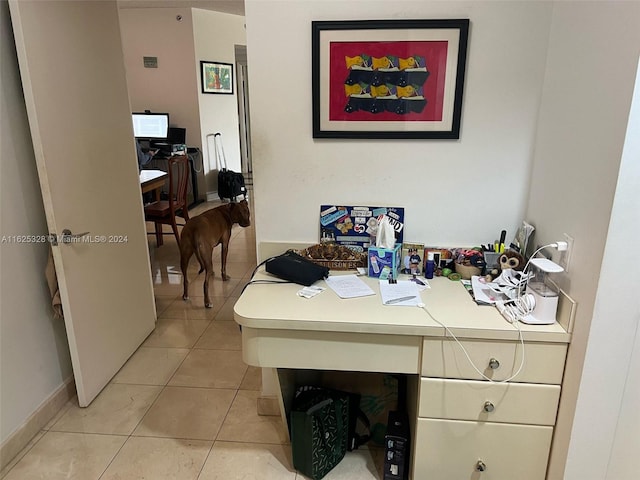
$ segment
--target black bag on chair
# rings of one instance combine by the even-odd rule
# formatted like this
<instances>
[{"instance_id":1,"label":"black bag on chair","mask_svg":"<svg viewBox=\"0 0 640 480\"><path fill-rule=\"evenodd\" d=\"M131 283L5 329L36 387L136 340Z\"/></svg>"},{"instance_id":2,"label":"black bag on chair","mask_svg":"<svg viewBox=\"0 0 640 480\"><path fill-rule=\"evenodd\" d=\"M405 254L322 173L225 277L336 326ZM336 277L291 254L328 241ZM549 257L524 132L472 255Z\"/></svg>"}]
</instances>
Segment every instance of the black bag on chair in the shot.
<instances>
[{"instance_id":1,"label":"black bag on chair","mask_svg":"<svg viewBox=\"0 0 640 480\"><path fill-rule=\"evenodd\" d=\"M216 166L219 170L218 175L218 195L221 200L228 199L235 202L238 196L242 195L246 198L246 189L244 177L241 173L235 172L227 169L226 159L220 133L214 134L214 145L216 160Z\"/></svg>"}]
</instances>

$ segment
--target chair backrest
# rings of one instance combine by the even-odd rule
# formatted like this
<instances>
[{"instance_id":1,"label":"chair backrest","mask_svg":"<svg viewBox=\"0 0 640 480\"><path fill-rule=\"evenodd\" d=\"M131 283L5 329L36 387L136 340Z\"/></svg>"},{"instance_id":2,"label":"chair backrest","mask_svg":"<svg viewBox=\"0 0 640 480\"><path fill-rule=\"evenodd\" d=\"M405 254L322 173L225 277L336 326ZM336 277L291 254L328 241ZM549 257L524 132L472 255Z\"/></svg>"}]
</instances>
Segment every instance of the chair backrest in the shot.
<instances>
[{"instance_id":1,"label":"chair backrest","mask_svg":"<svg viewBox=\"0 0 640 480\"><path fill-rule=\"evenodd\" d=\"M168 158L169 192L169 204L172 216L178 210L185 208L186 210L187 203L188 183L190 170L187 155L176 155Z\"/></svg>"}]
</instances>

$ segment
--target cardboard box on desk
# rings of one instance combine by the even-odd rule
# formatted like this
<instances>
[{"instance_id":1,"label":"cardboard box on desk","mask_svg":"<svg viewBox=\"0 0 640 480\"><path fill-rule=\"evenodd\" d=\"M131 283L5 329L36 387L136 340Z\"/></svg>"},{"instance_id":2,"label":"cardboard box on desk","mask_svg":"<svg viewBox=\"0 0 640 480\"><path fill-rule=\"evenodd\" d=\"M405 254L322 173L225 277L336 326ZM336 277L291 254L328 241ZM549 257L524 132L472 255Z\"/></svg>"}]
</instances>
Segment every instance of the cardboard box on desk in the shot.
<instances>
[{"instance_id":1,"label":"cardboard box on desk","mask_svg":"<svg viewBox=\"0 0 640 480\"><path fill-rule=\"evenodd\" d=\"M392 273L394 278L398 276L401 264L401 248L402 244L398 243L393 249L388 249L369 246L368 251L368 276L373 277L377 277L385 279Z\"/></svg>"}]
</instances>

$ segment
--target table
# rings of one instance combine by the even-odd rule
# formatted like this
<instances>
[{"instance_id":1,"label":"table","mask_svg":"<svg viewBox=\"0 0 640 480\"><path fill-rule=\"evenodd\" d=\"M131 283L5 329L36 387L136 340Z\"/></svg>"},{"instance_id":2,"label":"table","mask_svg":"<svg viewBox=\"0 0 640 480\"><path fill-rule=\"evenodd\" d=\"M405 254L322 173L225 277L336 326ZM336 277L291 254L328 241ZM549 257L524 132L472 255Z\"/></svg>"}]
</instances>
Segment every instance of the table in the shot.
<instances>
[{"instance_id":1,"label":"table","mask_svg":"<svg viewBox=\"0 0 640 480\"><path fill-rule=\"evenodd\" d=\"M139 174L140 179L141 189L143 194L151 191L155 191L155 199L156 201L160 200L160 189L164 186L166 178L168 177L168 173L164 171L160 170L141 170Z\"/></svg>"},{"instance_id":2,"label":"table","mask_svg":"<svg viewBox=\"0 0 640 480\"><path fill-rule=\"evenodd\" d=\"M518 330L490 306L477 306L461 283L434 277L430 289L421 292L422 300L432 317L420 307L383 306L379 295L344 300L339 298L323 281L316 283L328 289L308 300L295 294L302 287L294 284L257 284L247 286L234 307L234 319L242 328L243 358L246 364L275 370L279 405L283 421L287 422L294 390L299 380L298 372L311 370L394 373L407 375L407 401L412 437L411 479L436 478L440 480L471 478L487 468L494 479L544 480L557 411L567 349L571 336L559 323L544 326L520 324L526 353L524 362ZM378 279L361 277L374 291L379 292ZM261 269L255 279L275 279ZM523 366L514 381L499 384L519 370ZM461 345L479 370L473 369Z\"/></svg>"}]
</instances>

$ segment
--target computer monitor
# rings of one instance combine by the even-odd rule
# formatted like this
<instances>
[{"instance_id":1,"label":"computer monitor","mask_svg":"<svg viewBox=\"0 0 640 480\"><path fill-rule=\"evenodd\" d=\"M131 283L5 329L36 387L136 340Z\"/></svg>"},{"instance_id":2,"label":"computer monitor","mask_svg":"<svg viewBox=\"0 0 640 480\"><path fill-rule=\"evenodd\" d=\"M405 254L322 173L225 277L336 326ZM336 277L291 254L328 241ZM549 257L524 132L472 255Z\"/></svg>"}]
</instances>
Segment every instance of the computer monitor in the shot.
<instances>
[{"instance_id":1,"label":"computer monitor","mask_svg":"<svg viewBox=\"0 0 640 480\"><path fill-rule=\"evenodd\" d=\"M132 115L134 137L138 139L155 140L163 140L167 139L169 130L169 113L158 113L144 112L138 113L134 112Z\"/></svg>"}]
</instances>

